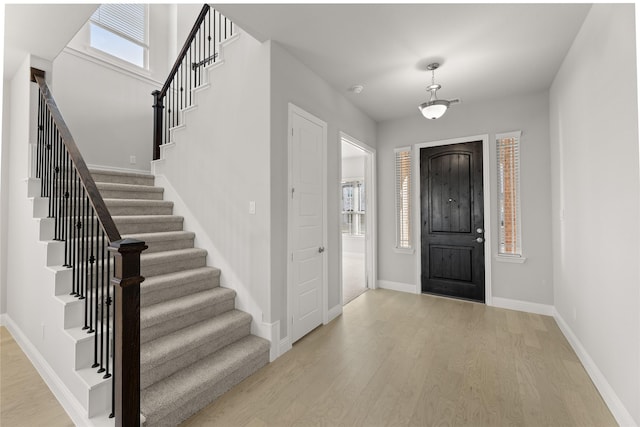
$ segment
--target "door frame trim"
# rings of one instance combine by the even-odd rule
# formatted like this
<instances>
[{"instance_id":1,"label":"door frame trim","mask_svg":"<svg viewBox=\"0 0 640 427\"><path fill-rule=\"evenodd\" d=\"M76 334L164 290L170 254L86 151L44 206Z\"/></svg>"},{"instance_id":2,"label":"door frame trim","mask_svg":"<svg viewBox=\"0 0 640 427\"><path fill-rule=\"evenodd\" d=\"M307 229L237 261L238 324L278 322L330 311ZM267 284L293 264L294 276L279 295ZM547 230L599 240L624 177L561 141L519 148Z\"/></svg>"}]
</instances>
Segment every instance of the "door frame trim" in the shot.
<instances>
[{"instance_id":1,"label":"door frame trim","mask_svg":"<svg viewBox=\"0 0 640 427\"><path fill-rule=\"evenodd\" d=\"M413 144L412 154L413 168L414 175L413 184L414 192L413 196L415 201L412 213L414 216L414 238L416 254L416 267L417 272L416 281L416 293L421 293L422 286L421 281L422 266L421 249L422 245L420 207L420 197L421 193L420 182L421 171L420 162L420 149L425 148L458 144L482 140L483 166L483 193L485 240L485 304L489 306L492 305L491 278L492 240L492 231L491 202L492 198L491 183L489 134L476 135L442 140L437 140Z\"/></svg>"},{"instance_id":2,"label":"door frame trim","mask_svg":"<svg viewBox=\"0 0 640 427\"><path fill-rule=\"evenodd\" d=\"M295 342L292 335L293 331L293 300L292 296L293 288L293 268L291 259L293 244L293 237L292 216L293 206L292 199L289 195L293 180L292 171L292 162L293 140L292 131L293 127L293 113L297 114L314 123L322 127L323 131L322 166L322 174L323 222L322 245L327 249L328 233L327 229L328 225L327 194L327 162L328 128L327 123L321 119L311 114L292 103L288 103L288 125L287 129L288 149L288 154L287 163L288 167L287 192L286 196L287 200L287 285L286 295L287 299L286 308L287 312L286 322L287 336L290 340L290 345ZM325 251L323 256L322 305L322 324L326 324L328 320L328 251Z\"/></svg>"},{"instance_id":3,"label":"door frame trim","mask_svg":"<svg viewBox=\"0 0 640 427\"><path fill-rule=\"evenodd\" d=\"M367 229L365 234L366 244L365 253L370 255L370 262L366 264L366 269L368 280L368 289L377 289L377 283L377 219L376 215L377 209L376 201L377 188L376 149L344 132L339 131L340 141L340 158L342 161L342 140L360 148L368 154L367 159L369 171L369 180L367 180L367 170L365 167L365 181L367 185L366 194L367 217L366 222ZM342 306L343 296L343 284L342 245L342 233L339 226L338 231L339 253L340 257L339 266L339 275L340 279L339 296L340 305ZM342 177L342 162L340 162L338 170L339 181L341 181ZM338 225L341 221L341 213L338 211Z\"/></svg>"}]
</instances>

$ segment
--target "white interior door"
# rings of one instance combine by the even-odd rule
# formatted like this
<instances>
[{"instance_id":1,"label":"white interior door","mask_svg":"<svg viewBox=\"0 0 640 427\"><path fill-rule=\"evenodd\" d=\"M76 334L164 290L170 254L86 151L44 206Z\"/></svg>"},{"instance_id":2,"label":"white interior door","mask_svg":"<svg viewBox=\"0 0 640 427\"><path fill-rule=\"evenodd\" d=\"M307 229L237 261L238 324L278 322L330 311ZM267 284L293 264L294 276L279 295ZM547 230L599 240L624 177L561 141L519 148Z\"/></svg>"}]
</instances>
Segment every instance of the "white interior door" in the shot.
<instances>
[{"instance_id":1,"label":"white interior door","mask_svg":"<svg viewBox=\"0 0 640 427\"><path fill-rule=\"evenodd\" d=\"M325 289L324 214L324 199L325 189L324 165L326 141L326 123L303 111L291 106L290 111L291 141L290 150L290 238L289 242L291 255L289 283L292 314L292 343L322 324Z\"/></svg>"}]
</instances>

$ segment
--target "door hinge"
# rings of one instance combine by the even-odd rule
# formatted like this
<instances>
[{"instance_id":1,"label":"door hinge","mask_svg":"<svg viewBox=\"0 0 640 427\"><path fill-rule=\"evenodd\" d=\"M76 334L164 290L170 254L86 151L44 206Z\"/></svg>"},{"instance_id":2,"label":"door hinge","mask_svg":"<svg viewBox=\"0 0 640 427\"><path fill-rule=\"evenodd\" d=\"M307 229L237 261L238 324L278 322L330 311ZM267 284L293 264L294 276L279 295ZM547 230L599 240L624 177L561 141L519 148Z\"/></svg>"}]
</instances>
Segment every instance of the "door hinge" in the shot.
<instances>
[{"instance_id":1,"label":"door hinge","mask_svg":"<svg viewBox=\"0 0 640 427\"><path fill-rule=\"evenodd\" d=\"M291 189L291 197L293 200L294 196L295 189L293 186Z\"/></svg>"},{"instance_id":2,"label":"door hinge","mask_svg":"<svg viewBox=\"0 0 640 427\"><path fill-rule=\"evenodd\" d=\"M294 134L294 130L295 129L291 128L291 133L292 137Z\"/></svg>"},{"instance_id":3,"label":"door hinge","mask_svg":"<svg viewBox=\"0 0 640 427\"><path fill-rule=\"evenodd\" d=\"M292 263L294 259L294 255L292 252L291 254L291 259Z\"/></svg>"}]
</instances>

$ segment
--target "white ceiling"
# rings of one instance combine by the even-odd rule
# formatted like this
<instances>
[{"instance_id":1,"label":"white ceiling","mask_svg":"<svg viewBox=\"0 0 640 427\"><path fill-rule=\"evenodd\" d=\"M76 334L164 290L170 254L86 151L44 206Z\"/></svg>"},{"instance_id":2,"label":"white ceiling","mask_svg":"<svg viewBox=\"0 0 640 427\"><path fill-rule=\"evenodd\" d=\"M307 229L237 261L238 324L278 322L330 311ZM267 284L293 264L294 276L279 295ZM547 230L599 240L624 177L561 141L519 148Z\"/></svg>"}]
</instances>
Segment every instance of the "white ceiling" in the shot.
<instances>
[{"instance_id":1,"label":"white ceiling","mask_svg":"<svg viewBox=\"0 0 640 427\"><path fill-rule=\"evenodd\" d=\"M427 98L426 88L432 76L425 69L429 62L441 62L441 68L436 71L436 83L443 85L437 96L445 99L458 98L467 103L544 90L548 88L590 8L589 4L241 4L224 4L215 6L245 30L261 41L271 39L278 42L376 121L381 121L420 113L416 107ZM364 90L359 96L347 90L354 84L364 84Z\"/></svg>"},{"instance_id":2,"label":"white ceiling","mask_svg":"<svg viewBox=\"0 0 640 427\"><path fill-rule=\"evenodd\" d=\"M6 4L4 10L4 19L5 43L3 75L4 79L10 79L29 52L38 57L51 61L57 56L89 18L98 6L97 4Z\"/></svg>"}]
</instances>

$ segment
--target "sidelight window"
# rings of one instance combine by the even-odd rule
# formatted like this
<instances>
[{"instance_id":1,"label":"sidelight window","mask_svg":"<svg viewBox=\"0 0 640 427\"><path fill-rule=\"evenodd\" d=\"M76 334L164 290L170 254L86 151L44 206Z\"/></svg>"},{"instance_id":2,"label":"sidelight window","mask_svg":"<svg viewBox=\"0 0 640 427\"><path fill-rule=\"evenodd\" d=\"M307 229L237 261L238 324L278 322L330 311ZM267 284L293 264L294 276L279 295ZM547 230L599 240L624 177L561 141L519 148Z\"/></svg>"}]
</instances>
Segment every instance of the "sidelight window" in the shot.
<instances>
[{"instance_id":1,"label":"sidelight window","mask_svg":"<svg viewBox=\"0 0 640 427\"><path fill-rule=\"evenodd\" d=\"M396 204L396 248L408 250L412 249L411 232L411 147L395 148L395 182Z\"/></svg>"},{"instance_id":2,"label":"sidelight window","mask_svg":"<svg viewBox=\"0 0 640 427\"><path fill-rule=\"evenodd\" d=\"M148 6L143 4L103 4L95 11L90 20L90 46L101 51L142 68L146 68L145 63L148 48L147 39L147 18Z\"/></svg>"},{"instance_id":3,"label":"sidelight window","mask_svg":"<svg viewBox=\"0 0 640 427\"><path fill-rule=\"evenodd\" d=\"M498 208L499 230L499 255L522 257L521 220L520 195L520 143L521 131L507 133L497 134L496 137L498 172L498 198L499 204Z\"/></svg>"}]
</instances>

